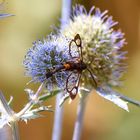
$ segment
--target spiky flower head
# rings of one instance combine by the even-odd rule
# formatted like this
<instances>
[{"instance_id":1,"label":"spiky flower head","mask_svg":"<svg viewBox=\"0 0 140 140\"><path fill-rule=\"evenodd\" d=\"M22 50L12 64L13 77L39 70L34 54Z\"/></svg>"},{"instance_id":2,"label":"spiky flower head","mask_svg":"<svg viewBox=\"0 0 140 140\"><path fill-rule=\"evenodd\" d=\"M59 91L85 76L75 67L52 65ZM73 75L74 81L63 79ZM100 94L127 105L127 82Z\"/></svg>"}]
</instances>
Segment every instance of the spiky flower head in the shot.
<instances>
[{"instance_id":1,"label":"spiky flower head","mask_svg":"<svg viewBox=\"0 0 140 140\"><path fill-rule=\"evenodd\" d=\"M122 108L128 111L127 101L136 104L136 102L118 93L112 89L112 87L119 86L120 86L120 80L124 72L125 72L126 66L123 61L124 61L126 52L121 51L121 49L125 44L124 33L122 33L120 29L116 30L115 31L114 26L119 23L114 21L113 22L112 16L108 16L107 13L108 11L101 12L99 8L95 8L94 5L88 13L84 7L84 6L80 5L76 5L73 9L71 18L69 19L63 28L59 32L65 36L69 38L73 38L77 33L80 35L82 42L83 56L83 60L85 64L89 67L94 77L97 84L97 87L91 86L95 88L98 94L108 100L109 100L117 105ZM92 81L91 75L84 71L82 74L82 82L85 88L89 85L91 85Z\"/></svg>"},{"instance_id":2,"label":"spiky flower head","mask_svg":"<svg viewBox=\"0 0 140 140\"><path fill-rule=\"evenodd\" d=\"M53 35L49 35L47 38L42 41L40 41L40 40L33 43L33 47L29 49L27 53L23 62L26 71L25 73L27 76L32 77L32 81L41 83L46 82L46 86L47 85L49 90L51 90L53 86L57 84L57 86L62 88L65 84L66 78L69 72L67 71L58 71L48 78L47 79L46 74L53 70L58 68L61 64L65 62L69 59L68 48L69 40L62 36L60 37Z\"/></svg>"},{"instance_id":3,"label":"spiky flower head","mask_svg":"<svg viewBox=\"0 0 140 140\"><path fill-rule=\"evenodd\" d=\"M70 20L68 21L63 29L61 29L61 33L67 37L71 38L75 36L75 34L79 34L82 40L82 42L84 62L89 65L91 70L94 75L97 82L98 86L101 86L105 84L113 86L117 86L119 85L119 81L124 71L125 66L121 63L123 59L125 59L125 52L120 51L120 50L123 46L125 43L124 34L119 30L114 30L114 28L113 28L118 22L113 21L111 16L106 15L107 11L101 12L99 8L92 7L90 11L88 13L86 10L83 6L79 5L76 5L73 9L73 15L72 15ZM90 79L85 72L83 79L87 81L88 83L92 83Z\"/></svg>"},{"instance_id":4,"label":"spiky flower head","mask_svg":"<svg viewBox=\"0 0 140 140\"><path fill-rule=\"evenodd\" d=\"M23 62L26 70L26 75L33 78L31 79L35 82L45 82L49 90L52 89L53 85L66 89L65 91L69 91L68 88L72 89L77 90L76 84L79 83L78 79L79 75L78 70L74 71L70 71L65 69L59 69L62 65L70 61L75 63L70 54L77 55L77 49L77 45L72 45L70 50L69 46L71 41L78 35L82 43L82 51L83 57L82 61L86 66L89 73L85 70L82 71L82 76L80 80L80 89L87 91L90 91L86 88L90 85L95 88L98 94L106 99L108 99L122 108L128 111L127 101L137 105L139 105L139 103L116 92L111 87L120 85L120 79L125 70L125 66L123 62L126 52L122 52L121 49L125 43L124 34L119 30L114 30L114 26L118 23L113 21L111 16L106 15L107 11L101 12L100 9L93 7L91 9L88 13L82 5L76 5L73 10L73 14L70 19L63 28L59 30L57 35L51 35L42 41L37 41L33 43L33 47L30 49L28 51ZM65 95L60 102L63 103L71 94L63 94ZM94 83L92 86L93 80L94 77ZM83 65L80 62L79 65Z\"/></svg>"}]
</instances>

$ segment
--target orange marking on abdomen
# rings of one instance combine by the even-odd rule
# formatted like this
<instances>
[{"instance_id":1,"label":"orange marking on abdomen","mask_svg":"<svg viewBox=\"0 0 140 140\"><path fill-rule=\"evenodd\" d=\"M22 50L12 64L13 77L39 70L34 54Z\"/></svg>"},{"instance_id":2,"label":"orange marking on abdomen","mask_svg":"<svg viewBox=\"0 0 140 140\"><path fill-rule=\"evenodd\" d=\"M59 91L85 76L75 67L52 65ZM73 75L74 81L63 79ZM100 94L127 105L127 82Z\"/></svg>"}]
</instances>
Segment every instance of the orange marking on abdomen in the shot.
<instances>
[{"instance_id":1,"label":"orange marking on abdomen","mask_svg":"<svg viewBox=\"0 0 140 140\"><path fill-rule=\"evenodd\" d=\"M70 64L64 64L64 66L66 70L70 69L71 65L70 67Z\"/></svg>"}]
</instances>

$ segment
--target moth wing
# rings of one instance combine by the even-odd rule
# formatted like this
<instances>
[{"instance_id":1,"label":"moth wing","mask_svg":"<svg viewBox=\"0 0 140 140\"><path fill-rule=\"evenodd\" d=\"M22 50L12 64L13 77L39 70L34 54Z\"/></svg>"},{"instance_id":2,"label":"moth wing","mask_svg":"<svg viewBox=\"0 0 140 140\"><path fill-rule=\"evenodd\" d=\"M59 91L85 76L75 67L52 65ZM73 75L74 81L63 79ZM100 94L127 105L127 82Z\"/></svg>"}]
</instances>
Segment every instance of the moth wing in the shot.
<instances>
[{"instance_id":1,"label":"moth wing","mask_svg":"<svg viewBox=\"0 0 140 140\"><path fill-rule=\"evenodd\" d=\"M77 72L74 72L70 73L70 74L67 79L66 82L66 90L69 94L71 99L73 100L76 96L77 95L79 86L81 74Z\"/></svg>"},{"instance_id":2,"label":"moth wing","mask_svg":"<svg viewBox=\"0 0 140 140\"><path fill-rule=\"evenodd\" d=\"M69 44L69 53L72 58L80 58L81 56L81 50L80 52L81 46L81 39L78 33L74 38L74 39L71 40Z\"/></svg>"}]
</instances>

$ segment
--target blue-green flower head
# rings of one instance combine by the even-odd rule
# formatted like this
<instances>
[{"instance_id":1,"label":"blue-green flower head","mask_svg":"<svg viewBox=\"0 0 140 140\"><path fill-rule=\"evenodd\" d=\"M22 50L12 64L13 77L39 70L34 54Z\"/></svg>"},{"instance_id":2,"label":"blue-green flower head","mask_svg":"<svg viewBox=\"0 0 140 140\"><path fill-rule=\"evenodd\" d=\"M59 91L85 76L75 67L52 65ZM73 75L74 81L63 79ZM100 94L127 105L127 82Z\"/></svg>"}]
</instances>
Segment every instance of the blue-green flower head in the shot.
<instances>
[{"instance_id":1,"label":"blue-green flower head","mask_svg":"<svg viewBox=\"0 0 140 140\"><path fill-rule=\"evenodd\" d=\"M26 71L25 74L30 77L32 77L32 81L41 83L43 82L47 82L48 88L51 88L52 82L55 86L55 83L57 83L59 87L63 86L67 73L68 72L57 72L50 77L51 78L46 78L46 74L55 68L59 67L62 63L67 61L69 58L68 50L68 46L69 40L64 37L58 37L54 35L51 35L42 41L40 41L40 40L33 43L33 47L29 49L26 55L23 63Z\"/></svg>"},{"instance_id":2,"label":"blue-green flower head","mask_svg":"<svg viewBox=\"0 0 140 140\"><path fill-rule=\"evenodd\" d=\"M42 41L37 41L33 43L33 48L29 49L26 55L23 63L26 70L26 75L32 78L32 81L42 83L46 82L47 88L50 91L54 85L61 88L61 89L65 89L65 93L68 92L68 94L64 94L61 103L63 103L70 96L73 100L76 94L81 90L90 91L86 89L92 86L97 92L101 96L113 102L122 108L128 111L127 101L138 105L140 104L116 92L111 87L120 85L120 80L125 70L126 65L122 63L125 58L126 52L122 52L121 49L125 43L124 34L120 30L116 30L113 28L118 22L113 21L111 16L106 15L107 11L101 12L99 8L92 7L88 13L82 5L76 5L73 10L73 14L70 19L66 24L62 30L58 30L58 35L51 35ZM75 69L71 69L67 68L66 64L70 64L74 64L73 67L76 66ZM81 69L84 63L84 67L81 71L80 67ZM76 58L72 56L81 56ZM59 68L63 65L62 69Z\"/></svg>"},{"instance_id":3,"label":"blue-green flower head","mask_svg":"<svg viewBox=\"0 0 140 140\"><path fill-rule=\"evenodd\" d=\"M83 52L84 62L89 66L90 66L92 72L96 78L96 79L98 86L100 86L106 84L113 86L117 86L120 84L119 81L125 68L126 67L122 64L122 60L126 58L125 57L126 52L123 52L119 50L124 46L125 42L124 35L121 31L122 30L116 30L112 28L119 22L117 22L113 21L112 17L107 15L107 11L101 12L99 8L92 7L90 11L88 13L84 7L85 6L77 5L73 8L73 15L72 15L70 20L66 23L66 25L62 30L61 28L61 33L69 38L73 38L77 32L80 36L82 41ZM85 72L83 78L83 79L90 83L93 83L88 79L92 79Z\"/></svg>"}]
</instances>

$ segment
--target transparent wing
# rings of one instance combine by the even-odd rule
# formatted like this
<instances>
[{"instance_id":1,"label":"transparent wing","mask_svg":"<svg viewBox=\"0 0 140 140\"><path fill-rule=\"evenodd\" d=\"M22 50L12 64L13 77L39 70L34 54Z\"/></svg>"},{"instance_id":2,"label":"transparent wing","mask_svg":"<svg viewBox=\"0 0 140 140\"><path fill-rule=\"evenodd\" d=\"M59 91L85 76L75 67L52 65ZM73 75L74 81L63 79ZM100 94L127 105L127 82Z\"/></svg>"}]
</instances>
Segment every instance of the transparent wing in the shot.
<instances>
[{"instance_id":1,"label":"transparent wing","mask_svg":"<svg viewBox=\"0 0 140 140\"><path fill-rule=\"evenodd\" d=\"M73 58L82 58L81 54L82 56L82 44L81 39L79 34L78 34L74 37L75 38L71 40L69 46L69 53L72 59Z\"/></svg>"},{"instance_id":2,"label":"transparent wing","mask_svg":"<svg viewBox=\"0 0 140 140\"><path fill-rule=\"evenodd\" d=\"M72 100L75 98L78 92L79 82L80 84L81 73L75 72L74 72L70 73L71 74L67 77L66 84L66 90L69 94Z\"/></svg>"}]
</instances>

